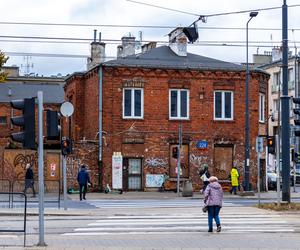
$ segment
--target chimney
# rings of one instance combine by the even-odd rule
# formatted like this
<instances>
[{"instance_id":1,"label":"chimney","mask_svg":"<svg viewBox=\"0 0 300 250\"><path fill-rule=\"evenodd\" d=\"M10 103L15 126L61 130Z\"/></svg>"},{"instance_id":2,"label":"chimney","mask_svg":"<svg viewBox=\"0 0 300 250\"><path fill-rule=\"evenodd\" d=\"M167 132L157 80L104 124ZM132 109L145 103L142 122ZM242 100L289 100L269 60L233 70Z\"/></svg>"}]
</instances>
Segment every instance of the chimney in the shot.
<instances>
[{"instance_id":1,"label":"chimney","mask_svg":"<svg viewBox=\"0 0 300 250\"><path fill-rule=\"evenodd\" d=\"M97 30L94 30L94 39L92 43L91 44L91 58L90 56L87 60L87 68L88 70L97 65L105 61L105 43L101 42L101 31L99 34L99 41L96 41Z\"/></svg>"},{"instance_id":2,"label":"chimney","mask_svg":"<svg viewBox=\"0 0 300 250\"><path fill-rule=\"evenodd\" d=\"M149 43L142 45L142 53L148 52L150 50L154 48L156 48L157 42L149 42Z\"/></svg>"},{"instance_id":3,"label":"chimney","mask_svg":"<svg viewBox=\"0 0 300 250\"><path fill-rule=\"evenodd\" d=\"M282 47L274 47L272 50L272 61L274 61L281 60L282 58Z\"/></svg>"},{"instance_id":4,"label":"chimney","mask_svg":"<svg viewBox=\"0 0 300 250\"><path fill-rule=\"evenodd\" d=\"M130 55L134 55L135 53L135 47L136 43L135 41L135 37L127 36L128 37L123 37L121 38L122 42L122 45L119 45L117 48L117 56L118 58L123 57L129 56Z\"/></svg>"},{"instance_id":5,"label":"chimney","mask_svg":"<svg viewBox=\"0 0 300 250\"><path fill-rule=\"evenodd\" d=\"M183 27L178 27L172 31L168 34L169 38L169 46L171 50L179 56L187 56L187 38L185 34L183 32Z\"/></svg>"}]
</instances>

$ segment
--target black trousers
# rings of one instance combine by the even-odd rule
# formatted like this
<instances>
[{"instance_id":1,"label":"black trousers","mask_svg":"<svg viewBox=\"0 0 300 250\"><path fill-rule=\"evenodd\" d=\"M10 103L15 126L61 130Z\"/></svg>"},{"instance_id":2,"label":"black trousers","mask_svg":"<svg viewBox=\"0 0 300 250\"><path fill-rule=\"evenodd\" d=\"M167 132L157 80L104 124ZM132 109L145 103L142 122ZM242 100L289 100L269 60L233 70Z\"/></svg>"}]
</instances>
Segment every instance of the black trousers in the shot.
<instances>
[{"instance_id":1,"label":"black trousers","mask_svg":"<svg viewBox=\"0 0 300 250\"><path fill-rule=\"evenodd\" d=\"M79 191L79 195L81 201L83 197L84 200L85 199L87 190L87 184L79 184L80 188Z\"/></svg>"},{"instance_id":2,"label":"black trousers","mask_svg":"<svg viewBox=\"0 0 300 250\"><path fill-rule=\"evenodd\" d=\"M34 187L34 183L33 179L25 179L25 187L23 191L23 193L27 194L26 193L28 188L31 188L34 196L36 195L36 193Z\"/></svg>"}]
</instances>

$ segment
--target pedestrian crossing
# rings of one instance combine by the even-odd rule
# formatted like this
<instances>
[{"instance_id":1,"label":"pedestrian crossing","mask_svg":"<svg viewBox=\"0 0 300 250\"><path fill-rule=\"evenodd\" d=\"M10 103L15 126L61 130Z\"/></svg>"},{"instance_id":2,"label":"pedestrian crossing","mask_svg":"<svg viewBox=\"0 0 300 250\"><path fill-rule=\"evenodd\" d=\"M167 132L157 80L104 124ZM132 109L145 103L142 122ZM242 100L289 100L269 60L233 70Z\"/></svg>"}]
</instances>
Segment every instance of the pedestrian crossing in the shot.
<instances>
[{"instance_id":1,"label":"pedestrian crossing","mask_svg":"<svg viewBox=\"0 0 300 250\"><path fill-rule=\"evenodd\" d=\"M158 214L140 215L129 215L107 216L88 224L84 227L75 228L73 232L64 233L63 235L70 236L89 236L112 235L139 235L160 234L175 234L200 233L207 233L207 214L196 213L194 214L179 214L163 215ZM248 233L252 232L261 233L292 233L297 231L296 227L288 222L278 214L260 213L232 213L225 213L220 215L222 228L222 233Z\"/></svg>"},{"instance_id":2,"label":"pedestrian crossing","mask_svg":"<svg viewBox=\"0 0 300 250\"><path fill-rule=\"evenodd\" d=\"M102 199L104 200L93 200L87 201L87 203L98 208L169 208L167 207L173 208L196 207L202 207L203 203L203 200L197 199L175 199L157 200L153 199L127 200L108 200ZM236 204L228 202L224 202L223 205L224 207L231 206L239 206Z\"/></svg>"}]
</instances>

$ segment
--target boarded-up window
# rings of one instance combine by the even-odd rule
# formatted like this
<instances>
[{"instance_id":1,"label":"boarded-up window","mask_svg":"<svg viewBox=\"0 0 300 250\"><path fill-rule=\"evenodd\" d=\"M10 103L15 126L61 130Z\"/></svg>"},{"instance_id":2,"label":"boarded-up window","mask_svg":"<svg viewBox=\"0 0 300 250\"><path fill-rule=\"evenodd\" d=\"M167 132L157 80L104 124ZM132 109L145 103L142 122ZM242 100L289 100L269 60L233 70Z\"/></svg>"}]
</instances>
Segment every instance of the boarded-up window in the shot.
<instances>
[{"instance_id":1,"label":"boarded-up window","mask_svg":"<svg viewBox=\"0 0 300 250\"><path fill-rule=\"evenodd\" d=\"M187 145L182 145L180 151L180 166L181 170L180 173L181 173L180 177L184 178L188 178L189 176L189 150L188 152L189 146ZM177 145L171 145L170 150L170 177L172 178L176 178L177 176L177 159L175 159L172 157L172 153L173 147L177 147Z\"/></svg>"},{"instance_id":2,"label":"boarded-up window","mask_svg":"<svg viewBox=\"0 0 300 250\"><path fill-rule=\"evenodd\" d=\"M228 176L233 165L233 146L231 145L215 145L214 148L214 167L211 172L221 180L227 179Z\"/></svg>"}]
</instances>

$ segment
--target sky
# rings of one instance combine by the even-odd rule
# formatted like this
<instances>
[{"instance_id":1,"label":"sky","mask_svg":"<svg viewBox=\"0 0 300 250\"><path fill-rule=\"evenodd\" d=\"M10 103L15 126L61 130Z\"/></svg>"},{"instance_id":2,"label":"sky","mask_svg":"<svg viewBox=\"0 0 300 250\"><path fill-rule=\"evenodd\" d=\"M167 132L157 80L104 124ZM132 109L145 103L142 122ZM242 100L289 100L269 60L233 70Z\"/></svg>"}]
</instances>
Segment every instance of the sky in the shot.
<instances>
[{"instance_id":1,"label":"sky","mask_svg":"<svg viewBox=\"0 0 300 250\"><path fill-rule=\"evenodd\" d=\"M206 22L198 21L199 35L198 41L193 44L188 45L188 52L235 63L246 63L246 24L249 19L249 12L245 13L212 16L215 14L228 13L269 8L282 6L284 0L208 0L138 0L134 1L122 0L1 0L0 31L0 50L10 56L5 66L18 65L22 74L32 73L47 76L60 74L65 75L80 71L86 71L86 59L90 54L90 45L94 36L94 29L101 33L102 41L106 43L106 55L109 60L115 58L117 53L117 47L121 42L121 37L131 34L139 40L142 33L142 44L148 41L159 41L161 45L168 42L168 33L174 28L180 26L185 27L190 25L202 15L213 15L206 18ZM271 51L273 46L280 46L282 38L282 10L280 9L260 10L257 16L250 21L248 37L249 45L249 62L252 62L252 54L258 53L262 54L266 51ZM300 0L286 0L288 6L299 5L288 9L288 35L290 50L294 52L294 48L300 45ZM163 7L159 8L135 2L150 4ZM163 8L169 8L179 11L172 11ZM68 25L49 25L50 24L70 24ZM84 24L87 26L79 26L73 24ZM32 25L33 23L42 24L48 25ZM52 39L36 39L35 37ZM74 40L79 38L83 40Z\"/></svg>"}]
</instances>

